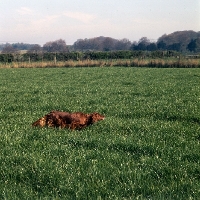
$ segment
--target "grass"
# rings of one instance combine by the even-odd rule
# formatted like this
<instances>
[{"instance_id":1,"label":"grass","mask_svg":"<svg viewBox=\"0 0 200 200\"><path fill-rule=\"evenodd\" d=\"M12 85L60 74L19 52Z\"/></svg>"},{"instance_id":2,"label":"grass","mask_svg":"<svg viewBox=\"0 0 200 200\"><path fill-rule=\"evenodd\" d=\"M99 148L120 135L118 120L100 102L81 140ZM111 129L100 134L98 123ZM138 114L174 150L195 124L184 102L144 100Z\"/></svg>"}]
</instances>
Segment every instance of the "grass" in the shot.
<instances>
[{"instance_id":1,"label":"grass","mask_svg":"<svg viewBox=\"0 0 200 200\"><path fill-rule=\"evenodd\" d=\"M53 61L46 61L40 62L42 61L34 62L20 62L4 63L0 63L0 68L43 68L56 67L60 68L69 67L99 67L99 66L103 67L107 66L108 67L118 66L123 67L121 66L128 67L150 67L155 68L153 67L160 68L199 68L200 66L200 60L198 59L190 59L182 57L180 58L146 58L124 59L119 59L97 60L84 60L76 61L72 60L55 62Z\"/></svg>"},{"instance_id":2,"label":"grass","mask_svg":"<svg viewBox=\"0 0 200 200\"><path fill-rule=\"evenodd\" d=\"M0 199L174 199L200 199L200 193L200 104L199 81L200 73L199 69L184 69L130 68L119 67L115 68L77 68L17 69L0 69L0 89L1 93L0 108ZM106 119L80 131L75 131L46 128L32 128L31 123L53 109L69 111L98 112L105 115Z\"/></svg>"}]
</instances>

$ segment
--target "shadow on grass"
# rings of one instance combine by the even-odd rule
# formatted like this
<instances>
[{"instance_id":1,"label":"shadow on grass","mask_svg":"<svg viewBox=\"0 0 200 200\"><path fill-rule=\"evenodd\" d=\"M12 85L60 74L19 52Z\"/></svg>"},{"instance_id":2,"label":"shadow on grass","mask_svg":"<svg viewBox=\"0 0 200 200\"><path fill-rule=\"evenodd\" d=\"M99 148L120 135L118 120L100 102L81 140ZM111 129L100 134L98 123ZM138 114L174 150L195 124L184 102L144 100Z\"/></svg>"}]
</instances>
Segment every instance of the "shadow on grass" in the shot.
<instances>
[{"instance_id":1,"label":"shadow on grass","mask_svg":"<svg viewBox=\"0 0 200 200\"><path fill-rule=\"evenodd\" d=\"M196 163L198 163L200 159L200 155L196 153L192 153L188 154L187 154L183 156L182 155L182 159L185 163L185 161Z\"/></svg>"},{"instance_id":2,"label":"shadow on grass","mask_svg":"<svg viewBox=\"0 0 200 200\"><path fill-rule=\"evenodd\" d=\"M173 121L177 121L182 122L193 123L200 124L200 119L196 117L184 116L172 115L165 113L160 115L158 114L159 115L154 115L153 118L154 120L158 120Z\"/></svg>"},{"instance_id":3,"label":"shadow on grass","mask_svg":"<svg viewBox=\"0 0 200 200\"><path fill-rule=\"evenodd\" d=\"M120 112L119 117L123 119L127 119L140 118L152 118L154 120L171 121L175 121L191 123L199 124L200 126L200 118L191 116L183 116L175 115L168 113L156 113L148 112L150 113L143 112L139 112L135 111L137 112L121 113Z\"/></svg>"},{"instance_id":4,"label":"shadow on grass","mask_svg":"<svg viewBox=\"0 0 200 200\"><path fill-rule=\"evenodd\" d=\"M199 141L200 141L200 134L199 134L194 138Z\"/></svg>"},{"instance_id":5,"label":"shadow on grass","mask_svg":"<svg viewBox=\"0 0 200 200\"><path fill-rule=\"evenodd\" d=\"M153 156L158 153L153 147L149 146L140 146L133 144L128 144L120 143L112 144L100 143L96 141L81 141L69 140L68 143L74 148L82 148L88 150L97 150L104 151L102 150L121 152L126 154L130 154L132 156L136 159L137 159L143 156Z\"/></svg>"},{"instance_id":6,"label":"shadow on grass","mask_svg":"<svg viewBox=\"0 0 200 200\"><path fill-rule=\"evenodd\" d=\"M200 119L193 117L187 117L175 116L171 116L166 119L170 121L175 121L186 122L184 121L192 123L196 123L200 124Z\"/></svg>"},{"instance_id":7,"label":"shadow on grass","mask_svg":"<svg viewBox=\"0 0 200 200\"><path fill-rule=\"evenodd\" d=\"M123 152L127 154L127 153L132 155L136 158L138 158L142 156L154 156L155 154L156 153L154 148L150 146L140 146L132 144L126 144L119 143L111 145L107 148L112 151L112 150L120 152Z\"/></svg>"}]
</instances>

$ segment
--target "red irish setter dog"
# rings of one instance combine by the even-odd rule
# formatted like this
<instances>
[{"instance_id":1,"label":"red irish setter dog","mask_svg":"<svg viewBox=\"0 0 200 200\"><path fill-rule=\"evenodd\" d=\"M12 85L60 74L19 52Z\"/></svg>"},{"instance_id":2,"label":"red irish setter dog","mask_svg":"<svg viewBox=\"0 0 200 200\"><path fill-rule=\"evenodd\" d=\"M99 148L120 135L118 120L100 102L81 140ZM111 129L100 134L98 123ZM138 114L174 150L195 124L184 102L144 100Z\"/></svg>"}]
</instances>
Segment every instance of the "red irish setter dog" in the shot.
<instances>
[{"instance_id":1,"label":"red irish setter dog","mask_svg":"<svg viewBox=\"0 0 200 200\"><path fill-rule=\"evenodd\" d=\"M32 126L34 126L45 127L43 126L51 127L68 128L73 130L75 129L79 129L79 130L96 122L102 120L104 120L105 117L104 116L100 114L95 112L90 114L86 114L81 112L76 112L72 113L59 111L51 111L51 112L47 114L43 117L39 119L32 124Z\"/></svg>"}]
</instances>

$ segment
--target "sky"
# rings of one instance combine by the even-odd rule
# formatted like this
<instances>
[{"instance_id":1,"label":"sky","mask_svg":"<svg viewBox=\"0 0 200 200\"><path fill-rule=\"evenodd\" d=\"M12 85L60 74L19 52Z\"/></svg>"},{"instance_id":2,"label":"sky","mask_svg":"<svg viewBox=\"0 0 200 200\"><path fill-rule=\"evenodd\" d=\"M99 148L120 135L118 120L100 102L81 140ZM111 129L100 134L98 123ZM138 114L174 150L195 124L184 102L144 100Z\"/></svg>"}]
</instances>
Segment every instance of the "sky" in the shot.
<instances>
[{"instance_id":1,"label":"sky","mask_svg":"<svg viewBox=\"0 0 200 200\"><path fill-rule=\"evenodd\" d=\"M92 38L100 36L111 37L117 39L128 38L131 42L136 41L143 37L146 37L152 41L155 41L164 34L169 34L174 32L187 30L200 31L200 0L0 0L0 43L15 43L20 42L32 44L38 44L42 45L47 42L62 39L66 41L66 44L71 45L78 39Z\"/></svg>"}]
</instances>

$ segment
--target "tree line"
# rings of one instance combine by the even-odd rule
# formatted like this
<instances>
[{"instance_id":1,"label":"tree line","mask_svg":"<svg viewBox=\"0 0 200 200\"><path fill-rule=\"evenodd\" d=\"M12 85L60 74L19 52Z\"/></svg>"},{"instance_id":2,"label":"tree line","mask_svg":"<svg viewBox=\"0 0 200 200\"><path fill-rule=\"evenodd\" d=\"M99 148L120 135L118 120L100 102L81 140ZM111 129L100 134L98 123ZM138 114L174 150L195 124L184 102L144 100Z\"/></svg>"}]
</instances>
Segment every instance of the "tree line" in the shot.
<instances>
[{"instance_id":1,"label":"tree line","mask_svg":"<svg viewBox=\"0 0 200 200\"><path fill-rule=\"evenodd\" d=\"M149 39L147 37L143 37L138 41L131 42L131 41L125 38L120 40L109 37L102 36L88 39L79 39L72 45L67 45L65 40L61 39L47 42L42 46L38 44L26 44L22 43L8 44L10 43L0 45L0 50L2 54L14 54L18 53L23 50L28 54L55 53L67 53L75 51L79 52L94 51L100 51L104 52L115 51L171 51L183 52L181 53L187 52L200 53L200 32L188 31L178 31L167 35L165 34L159 38L156 42L153 42Z\"/></svg>"}]
</instances>

